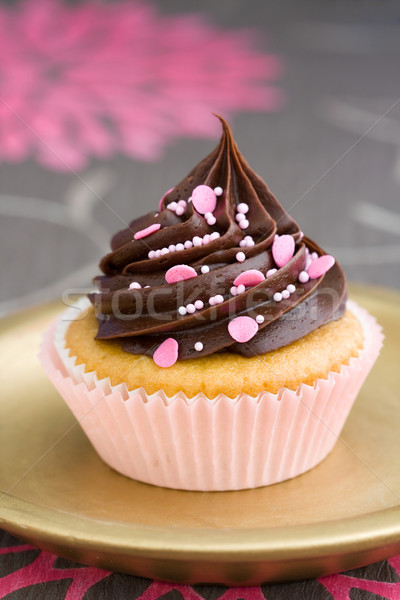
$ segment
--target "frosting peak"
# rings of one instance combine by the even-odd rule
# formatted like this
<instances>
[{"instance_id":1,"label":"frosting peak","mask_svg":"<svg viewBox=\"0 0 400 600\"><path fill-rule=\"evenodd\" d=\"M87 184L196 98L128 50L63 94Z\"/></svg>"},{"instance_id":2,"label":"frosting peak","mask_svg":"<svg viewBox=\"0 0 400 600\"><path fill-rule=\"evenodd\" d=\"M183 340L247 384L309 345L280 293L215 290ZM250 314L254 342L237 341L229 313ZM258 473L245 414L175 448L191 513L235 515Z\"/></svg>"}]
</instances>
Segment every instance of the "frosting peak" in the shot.
<instances>
[{"instance_id":1,"label":"frosting peak","mask_svg":"<svg viewBox=\"0 0 400 600\"><path fill-rule=\"evenodd\" d=\"M202 161L176 186L161 198L159 209L131 222L128 228L116 234L111 241L112 251L101 260L100 267L104 274L95 279L100 293L89 295L95 307L99 325L97 339L121 339L122 349L135 354L151 354L158 365L157 357L163 355L160 366L170 366L175 360L205 356L223 349L250 356L270 351L294 341L333 318L339 318L344 312L346 293L345 276L336 262L311 240L303 236L297 223L289 216L270 191L262 179L254 173L239 151L226 121L220 117L223 133L217 148ZM165 358L165 348L175 348L171 356Z\"/></svg>"}]
</instances>

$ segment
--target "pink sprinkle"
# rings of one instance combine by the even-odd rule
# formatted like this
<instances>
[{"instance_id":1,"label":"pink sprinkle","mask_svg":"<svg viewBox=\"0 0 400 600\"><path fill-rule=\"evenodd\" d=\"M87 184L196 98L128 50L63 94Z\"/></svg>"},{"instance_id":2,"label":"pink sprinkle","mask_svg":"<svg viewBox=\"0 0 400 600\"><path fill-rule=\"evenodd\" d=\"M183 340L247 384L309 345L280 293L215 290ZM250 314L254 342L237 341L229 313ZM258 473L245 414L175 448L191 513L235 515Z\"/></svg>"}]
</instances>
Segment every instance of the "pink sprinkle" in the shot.
<instances>
[{"instance_id":1,"label":"pink sprinkle","mask_svg":"<svg viewBox=\"0 0 400 600\"><path fill-rule=\"evenodd\" d=\"M290 296L290 292L286 289L281 292L283 300L284 299L288 299Z\"/></svg>"},{"instance_id":2,"label":"pink sprinkle","mask_svg":"<svg viewBox=\"0 0 400 600\"><path fill-rule=\"evenodd\" d=\"M282 294L280 292L276 292L273 296L273 298L275 301L276 302L280 302L282 299Z\"/></svg>"},{"instance_id":3,"label":"pink sprinkle","mask_svg":"<svg viewBox=\"0 0 400 600\"><path fill-rule=\"evenodd\" d=\"M246 214L248 212L249 208L249 206L245 203L240 203L237 207L237 212L242 214Z\"/></svg>"},{"instance_id":4,"label":"pink sprinkle","mask_svg":"<svg viewBox=\"0 0 400 600\"><path fill-rule=\"evenodd\" d=\"M182 199L178 201L178 205L184 208L186 208L187 204L185 200Z\"/></svg>"},{"instance_id":5,"label":"pink sprinkle","mask_svg":"<svg viewBox=\"0 0 400 600\"><path fill-rule=\"evenodd\" d=\"M210 237L211 237L211 240L214 240L219 238L220 237L220 233L218 232L213 232Z\"/></svg>"},{"instance_id":6,"label":"pink sprinkle","mask_svg":"<svg viewBox=\"0 0 400 600\"><path fill-rule=\"evenodd\" d=\"M170 284L175 283L179 281L186 280L192 278L197 277L196 271L191 267L187 265L176 265L167 270L165 277L166 281Z\"/></svg>"},{"instance_id":7,"label":"pink sprinkle","mask_svg":"<svg viewBox=\"0 0 400 600\"><path fill-rule=\"evenodd\" d=\"M246 220L246 218L244 214L242 213L237 213L235 217L236 221L240 223L241 221Z\"/></svg>"},{"instance_id":8,"label":"pink sprinkle","mask_svg":"<svg viewBox=\"0 0 400 600\"><path fill-rule=\"evenodd\" d=\"M203 240L199 236L195 236L192 241L194 246L201 246L203 244Z\"/></svg>"},{"instance_id":9,"label":"pink sprinkle","mask_svg":"<svg viewBox=\"0 0 400 600\"><path fill-rule=\"evenodd\" d=\"M236 288L237 290L237 294L240 294L245 292L245 286L242 284L241 284Z\"/></svg>"},{"instance_id":10,"label":"pink sprinkle","mask_svg":"<svg viewBox=\"0 0 400 600\"><path fill-rule=\"evenodd\" d=\"M216 304L215 299L215 297L213 296L209 298L209 303L212 307L213 306Z\"/></svg>"},{"instance_id":11,"label":"pink sprinkle","mask_svg":"<svg viewBox=\"0 0 400 600\"><path fill-rule=\"evenodd\" d=\"M184 214L185 210L185 208L181 206L177 206L176 210L175 211L176 215L178 216L182 216Z\"/></svg>"},{"instance_id":12,"label":"pink sprinkle","mask_svg":"<svg viewBox=\"0 0 400 600\"><path fill-rule=\"evenodd\" d=\"M300 241L304 236L304 235L303 231L300 231L299 238Z\"/></svg>"},{"instance_id":13,"label":"pink sprinkle","mask_svg":"<svg viewBox=\"0 0 400 600\"><path fill-rule=\"evenodd\" d=\"M176 243L176 251L183 251L185 248L183 244L182 243L178 243L177 245Z\"/></svg>"},{"instance_id":14,"label":"pink sprinkle","mask_svg":"<svg viewBox=\"0 0 400 600\"><path fill-rule=\"evenodd\" d=\"M197 310L201 310L204 306L204 305L203 301L199 300L196 300L194 304L194 305L196 309Z\"/></svg>"},{"instance_id":15,"label":"pink sprinkle","mask_svg":"<svg viewBox=\"0 0 400 600\"><path fill-rule=\"evenodd\" d=\"M299 282L303 283L307 283L309 280L310 279L309 274L305 271L301 271L298 277Z\"/></svg>"},{"instance_id":16,"label":"pink sprinkle","mask_svg":"<svg viewBox=\"0 0 400 600\"><path fill-rule=\"evenodd\" d=\"M162 209L163 202L166 197L174 188L171 188L167 191L166 191L162 197L159 202L159 211L163 210Z\"/></svg>"},{"instance_id":17,"label":"pink sprinkle","mask_svg":"<svg viewBox=\"0 0 400 600\"><path fill-rule=\"evenodd\" d=\"M216 223L216 217L211 214L206 220L208 225L211 226L215 225Z\"/></svg>"},{"instance_id":18,"label":"pink sprinkle","mask_svg":"<svg viewBox=\"0 0 400 600\"><path fill-rule=\"evenodd\" d=\"M214 297L214 299L216 304L219 304L223 302L224 300L223 296L219 294Z\"/></svg>"},{"instance_id":19,"label":"pink sprinkle","mask_svg":"<svg viewBox=\"0 0 400 600\"><path fill-rule=\"evenodd\" d=\"M150 250L152 251L149 251L148 256L149 259L155 258L156 256L156 252L154 250Z\"/></svg>"},{"instance_id":20,"label":"pink sprinkle","mask_svg":"<svg viewBox=\"0 0 400 600\"><path fill-rule=\"evenodd\" d=\"M157 348L153 355L153 359L156 365L160 367L166 368L172 366L177 361L178 357L178 342L173 338L168 338Z\"/></svg>"},{"instance_id":21,"label":"pink sprinkle","mask_svg":"<svg viewBox=\"0 0 400 600\"><path fill-rule=\"evenodd\" d=\"M161 256L165 255L165 254L169 253L169 252L168 248L165 247L161 249Z\"/></svg>"},{"instance_id":22,"label":"pink sprinkle","mask_svg":"<svg viewBox=\"0 0 400 600\"><path fill-rule=\"evenodd\" d=\"M295 285L291 284L289 284L286 289L287 289L287 292L288 290L290 294L294 293L296 290L296 289Z\"/></svg>"},{"instance_id":23,"label":"pink sprinkle","mask_svg":"<svg viewBox=\"0 0 400 600\"><path fill-rule=\"evenodd\" d=\"M215 193L213 189L208 186L204 185L199 185L193 190L192 195L192 201L194 206L198 213L202 214L211 213L213 212L216 206L217 198Z\"/></svg>"},{"instance_id":24,"label":"pink sprinkle","mask_svg":"<svg viewBox=\"0 0 400 600\"><path fill-rule=\"evenodd\" d=\"M258 325L255 319L247 316L241 316L233 319L228 325L228 329L229 333L234 340L241 343L245 343L251 339L255 336L258 330Z\"/></svg>"},{"instance_id":25,"label":"pink sprinkle","mask_svg":"<svg viewBox=\"0 0 400 600\"><path fill-rule=\"evenodd\" d=\"M194 313L196 309L194 304L191 303L186 306L186 309L189 314L193 314Z\"/></svg>"},{"instance_id":26,"label":"pink sprinkle","mask_svg":"<svg viewBox=\"0 0 400 600\"><path fill-rule=\"evenodd\" d=\"M308 274L311 279L315 279L320 277L326 273L335 263L335 258L330 255L323 255L312 262L308 270Z\"/></svg>"},{"instance_id":27,"label":"pink sprinkle","mask_svg":"<svg viewBox=\"0 0 400 600\"><path fill-rule=\"evenodd\" d=\"M294 238L290 235L282 235L275 240L272 246L272 254L276 264L280 267L282 267L288 263L293 256L295 248L295 243Z\"/></svg>"},{"instance_id":28,"label":"pink sprinkle","mask_svg":"<svg viewBox=\"0 0 400 600\"><path fill-rule=\"evenodd\" d=\"M232 286L230 289L230 291L231 295L236 296L238 292L237 293L237 289L236 286Z\"/></svg>"},{"instance_id":29,"label":"pink sprinkle","mask_svg":"<svg viewBox=\"0 0 400 600\"><path fill-rule=\"evenodd\" d=\"M266 274L266 277L270 277L271 276L277 272L277 269L275 268L271 268L273 269L269 269Z\"/></svg>"},{"instance_id":30,"label":"pink sprinkle","mask_svg":"<svg viewBox=\"0 0 400 600\"><path fill-rule=\"evenodd\" d=\"M159 223L155 223L144 229L139 231L134 234L134 239L137 240L145 237L157 231L162 227Z\"/></svg>"},{"instance_id":31,"label":"pink sprinkle","mask_svg":"<svg viewBox=\"0 0 400 600\"><path fill-rule=\"evenodd\" d=\"M193 242L189 240L188 240L184 242L184 248L187 249L191 248L193 246Z\"/></svg>"},{"instance_id":32,"label":"pink sprinkle","mask_svg":"<svg viewBox=\"0 0 400 600\"><path fill-rule=\"evenodd\" d=\"M173 244L171 244L168 248L169 252L175 252L176 250L176 246Z\"/></svg>"},{"instance_id":33,"label":"pink sprinkle","mask_svg":"<svg viewBox=\"0 0 400 600\"><path fill-rule=\"evenodd\" d=\"M236 255L236 259L238 262L242 262L244 261L246 257L244 253L242 252L238 252Z\"/></svg>"},{"instance_id":34,"label":"pink sprinkle","mask_svg":"<svg viewBox=\"0 0 400 600\"><path fill-rule=\"evenodd\" d=\"M172 211L174 212L177 208L178 204L174 201L172 202L167 205L167 209Z\"/></svg>"},{"instance_id":35,"label":"pink sprinkle","mask_svg":"<svg viewBox=\"0 0 400 600\"><path fill-rule=\"evenodd\" d=\"M211 240L211 238L210 234L205 234L203 238L203 242L204 244L208 244Z\"/></svg>"},{"instance_id":36,"label":"pink sprinkle","mask_svg":"<svg viewBox=\"0 0 400 600\"><path fill-rule=\"evenodd\" d=\"M262 272L258 270L254 269L250 269L238 275L234 281L234 285L237 286L244 283L245 287L251 287L256 285L265 280L265 278Z\"/></svg>"},{"instance_id":37,"label":"pink sprinkle","mask_svg":"<svg viewBox=\"0 0 400 600\"><path fill-rule=\"evenodd\" d=\"M249 227L249 221L247 219L243 219L245 220L240 221L239 226L241 229L245 229Z\"/></svg>"}]
</instances>

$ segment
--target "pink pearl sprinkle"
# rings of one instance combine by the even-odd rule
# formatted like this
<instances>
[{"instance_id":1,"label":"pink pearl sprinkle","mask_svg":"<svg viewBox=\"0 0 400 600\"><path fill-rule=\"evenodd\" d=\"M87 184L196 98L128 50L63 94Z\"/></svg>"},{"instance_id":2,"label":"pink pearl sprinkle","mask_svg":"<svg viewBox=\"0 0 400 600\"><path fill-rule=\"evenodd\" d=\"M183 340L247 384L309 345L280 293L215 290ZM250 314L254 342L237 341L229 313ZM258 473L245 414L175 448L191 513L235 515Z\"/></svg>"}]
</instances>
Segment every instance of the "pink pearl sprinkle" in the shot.
<instances>
[{"instance_id":1,"label":"pink pearl sprinkle","mask_svg":"<svg viewBox=\"0 0 400 600\"><path fill-rule=\"evenodd\" d=\"M160 367L167 368L173 365L177 361L178 357L178 348L179 350L178 342L173 338L168 338L157 348L153 355L153 359L156 365Z\"/></svg>"},{"instance_id":2,"label":"pink pearl sprinkle","mask_svg":"<svg viewBox=\"0 0 400 600\"><path fill-rule=\"evenodd\" d=\"M168 248L169 252L175 252L176 250L176 246L173 244L171 244Z\"/></svg>"},{"instance_id":3,"label":"pink pearl sprinkle","mask_svg":"<svg viewBox=\"0 0 400 600\"><path fill-rule=\"evenodd\" d=\"M202 342L196 342L194 346L195 350L199 352L203 350L203 346L204 347Z\"/></svg>"},{"instance_id":4,"label":"pink pearl sprinkle","mask_svg":"<svg viewBox=\"0 0 400 600\"><path fill-rule=\"evenodd\" d=\"M238 292L237 293L237 289L236 286L232 286L230 289L230 291L231 295L236 296Z\"/></svg>"},{"instance_id":5,"label":"pink pearl sprinkle","mask_svg":"<svg viewBox=\"0 0 400 600\"><path fill-rule=\"evenodd\" d=\"M237 212L240 213L245 214L248 212L249 208L249 206L245 203L240 203L237 207Z\"/></svg>"},{"instance_id":6,"label":"pink pearl sprinkle","mask_svg":"<svg viewBox=\"0 0 400 600\"><path fill-rule=\"evenodd\" d=\"M205 234L203 238L203 242L204 244L208 244L211 240L211 238L210 234Z\"/></svg>"},{"instance_id":7,"label":"pink pearl sprinkle","mask_svg":"<svg viewBox=\"0 0 400 600\"><path fill-rule=\"evenodd\" d=\"M312 262L308 270L308 274L311 279L315 279L320 277L326 273L335 263L335 258L330 255L323 255L317 259Z\"/></svg>"},{"instance_id":8,"label":"pink pearl sprinkle","mask_svg":"<svg viewBox=\"0 0 400 600\"><path fill-rule=\"evenodd\" d=\"M236 259L238 262L242 262L244 261L246 257L244 253L242 252L238 252L236 255Z\"/></svg>"},{"instance_id":9,"label":"pink pearl sprinkle","mask_svg":"<svg viewBox=\"0 0 400 600\"><path fill-rule=\"evenodd\" d=\"M282 267L286 265L294 255L295 245L294 238L290 235L282 235L273 242L272 249L272 253L274 260L278 267Z\"/></svg>"},{"instance_id":10,"label":"pink pearl sprinkle","mask_svg":"<svg viewBox=\"0 0 400 600\"><path fill-rule=\"evenodd\" d=\"M203 301L199 300L196 300L194 304L194 305L196 309L197 310L201 310L204 306L204 305Z\"/></svg>"},{"instance_id":11,"label":"pink pearl sprinkle","mask_svg":"<svg viewBox=\"0 0 400 600\"><path fill-rule=\"evenodd\" d=\"M241 284L235 289L237 289L237 293L240 294L245 292L245 286L242 284Z\"/></svg>"},{"instance_id":12,"label":"pink pearl sprinkle","mask_svg":"<svg viewBox=\"0 0 400 600\"><path fill-rule=\"evenodd\" d=\"M276 292L273 297L273 298L276 302L280 302L282 299L282 294L280 292Z\"/></svg>"},{"instance_id":13,"label":"pink pearl sprinkle","mask_svg":"<svg viewBox=\"0 0 400 600\"><path fill-rule=\"evenodd\" d=\"M187 240L186 242L185 240L184 247L185 249L189 249L189 248L193 247L193 242L189 240Z\"/></svg>"},{"instance_id":14,"label":"pink pearl sprinkle","mask_svg":"<svg viewBox=\"0 0 400 600\"><path fill-rule=\"evenodd\" d=\"M194 304L191 303L186 306L186 309L189 314L193 314L194 313L196 309Z\"/></svg>"},{"instance_id":15,"label":"pink pearl sprinkle","mask_svg":"<svg viewBox=\"0 0 400 600\"><path fill-rule=\"evenodd\" d=\"M178 201L178 205L184 208L186 208L187 204L188 203L184 200L182 199Z\"/></svg>"},{"instance_id":16,"label":"pink pearl sprinkle","mask_svg":"<svg viewBox=\"0 0 400 600\"><path fill-rule=\"evenodd\" d=\"M213 189L208 186L204 185L199 185L193 190L192 195L192 202L197 212L204 215L206 213L212 213L216 206L217 198L215 193Z\"/></svg>"},{"instance_id":17,"label":"pink pearl sprinkle","mask_svg":"<svg viewBox=\"0 0 400 600\"><path fill-rule=\"evenodd\" d=\"M214 297L215 302L218 304L222 303L224 301L224 297L221 295L219 294Z\"/></svg>"},{"instance_id":18,"label":"pink pearl sprinkle","mask_svg":"<svg viewBox=\"0 0 400 600\"><path fill-rule=\"evenodd\" d=\"M216 304L215 299L215 297L213 296L209 298L209 303L212 307L213 306Z\"/></svg>"},{"instance_id":19,"label":"pink pearl sprinkle","mask_svg":"<svg viewBox=\"0 0 400 600\"><path fill-rule=\"evenodd\" d=\"M269 269L266 274L266 277L270 277L271 276L277 272L277 269L275 268L271 268L273 269Z\"/></svg>"},{"instance_id":20,"label":"pink pearl sprinkle","mask_svg":"<svg viewBox=\"0 0 400 600\"><path fill-rule=\"evenodd\" d=\"M215 225L216 224L216 220L215 216L212 215L206 219L208 225L211 226Z\"/></svg>"},{"instance_id":21,"label":"pink pearl sprinkle","mask_svg":"<svg viewBox=\"0 0 400 600\"><path fill-rule=\"evenodd\" d=\"M154 223L148 227L135 233L134 235L134 239L137 240L145 237L157 231L162 227L159 223Z\"/></svg>"},{"instance_id":22,"label":"pink pearl sprinkle","mask_svg":"<svg viewBox=\"0 0 400 600\"><path fill-rule=\"evenodd\" d=\"M129 285L129 289L141 289L142 286L137 282L133 282Z\"/></svg>"},{"instance_id":23,"label":"pink pearl sprinkle","mask_svg":"<svg viewBox=\"0 0 400 600\"><path fill-rule=\"evenodd\" d=\"M219 238L220 237L220 233L218 232L213 232L211 235L211 240L214 240Z\"/></svg>"},{"instance_id":24,"label":"pink pearl sprinkle","mask_svg":"<svg viewBox=\"0 0 400 600\"><path fill-rule=\"evenodd\" d=\"M169 188L171 189L167 190L161 198L159 202L159 210L161 213L163 206L163 202L166 197L169 193L173 191L174 188Z\"/></svg>"},{"instance_id":25,"label":"pink pearl sprinkle","mask_svg":"<svg viewBox=\"0 0 400 600\"><path fill-rule=\"evenodd\" d=\"M239 226L241 229L245 229L249 227L249 221L246 219L242 220L239 224Z\"/></svg>"},{"instance_id":26,"label":"pink pearl sprinkle","mask_svg":"<svg viewBox=\"0 0 400 600\"><path fill-rule=\"evenodd\" d=\"M181 206L178 206L175 211L176 215L178 216L182 216L184 214L185 210L185 208Z\"/></svg>"},{"instance_id":27,"label":"pink pearl sprinkle","mask_svg":"<svg viewBox=\"0 0 400 600\"><path fill-rule=\"evenodd\" d=\"M203 244L203 240L199 236L195 236L192 241L194 246L201 246Z\"/></svg>"},{"instance_id":28,"label":"pink pearl sprinkle","mask_svg":"<svg viewBox=\"0 0 400 600\"><path fill-rule=\"evenodd\" d=\"M182 243L178 243L176 246L176 251L183 251L185 248L183 244Z\"/></svg>"},{"instance_id":29,"label":"pink pearl sprinkle","mask_svg":"<svg viewBox=\"0 0 400 600\"><path fill-rule=\"evenodd\" d=\"M298 277L299 282L303 283L307 283L309 280L310 279L309 274L305 271L301 271Z\"/></svg>"},{"instance_id":30,"label":"pink pearl sprinkle","mask_svg":"<svg viewBox=\"0 0 400 600\"><path fill-rule=\"evenodd\" d=\"M197 277L196 271L191 267L187 265L176 265L167 270L165 277L166 281L170 284L175 283L179 281L186 280L192 278Z\"/></svg>"},{"instance_id":31,"label":"pink pearl sprinkle","mask_svg":"<svg viewBox=\"0 0 400 600\"><path fill-rule=\"evenodd\" d=\"M296 289L295 285L291 284L289 284L286 289L287 289L287 291L291 294L295 292L296 290Z\"/></svg>"},{"instance_id":32,"label":"pink pearl sprinkle","mask_svg":"<svg viewBox=\"0 0 400 600\"><path fill-rule=\"evenodd\" d=\"M258 330L258 325L255 319L245 316L241 316L233 319L228 325L228 329L229 333L234 340L240 343L244 343L248 341L253 338L256 334Z\"/></svg>"},{"instance_id":33,"label":"pink pearl sprinkle","mask_svg":"<svg viewBox=\"0 0 400 600\"><path fill-rule=\"evenodd\" d=\"M284 299L288 299L290 296L290 292L286 289L281 292L283 300Z\"/></svg>"},{"instance_id":34,"label":"pink pearl sprinkle","mask_svg":"<svg viewBox=\"0 0 400 600\"><path fill-rule=\"evenodd\" d=\"M246 287L254 286L265 280L265 277L261 271L254 269L249 270L245 271L238 275L234 281L234 286L238 286L243 283Z\"/></svg>"},{"instance_id":35,"label":"pink pearl sprinkle","mask_svg":"<svg viewBox=\"0 0 400 600\"><path fill-rule=\"evenodd\" d=\"M174 212L176 209L178 205L176 205L178 204L174 201L172 202L167 205L167 209L170 210Z\"/></svg>"},{"instance_id":36,"label":"pink pearl sprinkle","mask_svg":"<svg viewBox=\"0 0 400 600\"><path fill-rule=\"evenodd\" d=\"M161 256L165 255L165 254L169 253L169 252L168 248L165 247L161 249Z\"/></svg>"},{"instance_id":37,"label":"pink pearl sprinkle","mask_svg":"<svg viewBox=\"0 0 400 600\"><path fill-rule=\"evenodd\" d=\"M148 257L150 259L155 258L156 254L157 253L153 250L151 250L150 252L149 250Z\"/></svg>"},{"instance_id":38,"label":"pink pearl sprinkle","mask_svg":"<svg viewBox=\"0 0 400 600\"><path fill-rule=\"evenodd\" d=\"M246 220L246 218L244 214L242 213L237 213L235 217L236 221L240 223L241 221Z\"/></svg>"},{"instance_id":39,"label":"pink pearl sprinkle","mask_svg":"<svg viewBox=\"0 0 400 600\"><path fill-rule=\"evenodd\" d=\"M159 249L155 251L155 256L156 258L160 258L161 254L161 250Z\"/></svg>"}]
</instances>

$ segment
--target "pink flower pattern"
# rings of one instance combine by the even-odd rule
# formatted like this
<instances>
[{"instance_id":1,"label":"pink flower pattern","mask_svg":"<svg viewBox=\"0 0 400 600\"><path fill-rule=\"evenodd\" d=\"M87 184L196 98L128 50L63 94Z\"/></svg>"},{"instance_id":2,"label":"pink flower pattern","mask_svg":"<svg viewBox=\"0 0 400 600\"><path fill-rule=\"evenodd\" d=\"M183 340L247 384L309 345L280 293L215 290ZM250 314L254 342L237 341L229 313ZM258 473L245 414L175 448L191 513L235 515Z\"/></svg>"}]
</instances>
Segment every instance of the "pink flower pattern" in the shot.
<instances>
[{"instance_id":1,"label":"pink flower pattern","mask_svg":"<svg viewBox=\"0 0 400 600\"><path fill-rule=\"evenodd\" d=\"M202 15L162 15L150 1L135 0L110 3L87 2L66 4L60 0L24 0L14 5L0 4L0 160L17 164L32 157L45 168L64 171L84 169L93 157L106 161L119 152L139 161L154 161L162 155L164 148L178 137L215 137L219 127L211 112L216 112L228 117L238 110L276 111L282 106L282 93L275 83L282 73L282 62L276 55L257 50L254 38L257 32L242 29L231 31L215 26Z\"/></svg>"}]
</instances>

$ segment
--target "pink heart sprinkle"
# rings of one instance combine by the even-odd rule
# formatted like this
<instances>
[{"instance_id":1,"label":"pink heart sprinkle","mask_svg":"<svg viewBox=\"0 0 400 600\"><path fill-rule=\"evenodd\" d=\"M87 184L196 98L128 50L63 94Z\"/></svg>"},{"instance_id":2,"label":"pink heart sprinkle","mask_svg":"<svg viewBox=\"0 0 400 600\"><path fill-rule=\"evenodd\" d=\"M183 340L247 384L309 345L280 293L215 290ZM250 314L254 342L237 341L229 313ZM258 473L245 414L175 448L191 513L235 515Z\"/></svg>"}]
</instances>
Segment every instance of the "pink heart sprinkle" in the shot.
<instances>
[{"instance_id":1,"label":"pink heart sprinkle","mask_svg":"<svg viewBox=\"0 0 400 600\"><path fill-rule=\"evenodd\" d=\"M309 267L308 272L310 279L315 279L320 277L326 273L335 263L335 258L330 255L323 255L317 259L312 262Z\"/></svg>"},{"instance_id":2,"label":"pink heart sprinkle","mask_svg":"<svg viewBox=\"0 0 400 600\"><path fill-rule=\"evenodd\" d=\"M172 366L177 361L178 357L178 348L179 350L178 342L173 338L168 338L157 348L153 355L153 359L156 365L160 367L166 368Z\"/></svg>"},{"instance_id":3,"label":"pink heart sprinkle","mask_svg":"<svg viewBox=\"0 0 400 600\"><path fill-rule=\"evenodd\" d=\"M183 264L181 265L176 265L172 267L166 272L165 277L166 281L170 284L175 283L179 281L186 280L192 278L197 277L196 271L191 267L187 265Z\"/></svg>"},{"instance_id":4,"label":"pink heart sprinkle","mask_svg":"<svg viewBox=\"0 0 400 600\"><path fill-rule=\"evenodd\" d=\"M166 191L162 197L159 202L159 212L161 212L163 208L163 202L166 197L174 188L171 188L167 191Z\"/></svg>"},{"instance_id":5,"label":"pink heart sprinkle","mask_svg":"<svg viewBox=\"0 0 400 600\"><path fill-rule=\"evenodd\" d=\"M192 202L197 212L201 214L212 213L216 206L217 198L215 193L213 189L208 186L204 185L199 185L193 190L192 195Z\"/></svg>"},{"instance_id":6,"label":"pink heart sprinkle","mask_svg":"<svg viewBox=\"0 0 400 600\"><path fill-rule=\"evenodd\" d=\"M158 222L158 224L153 224L146 228L135 233L134 235L134 239L137 240L145 237L157 231L161 228L161 226Z\"/></svg>"},{"instance_id":7,"label":"pink heart sprinkle","mask_svg":"<svg viewBox=\"0 0 400 600\"><path fill-rule=\"evenodd\" d=\"M241 343L247 342L255 336L258 330L258 325L255 319L245 316L241 316L233 319L228 325L228 329L229 333L234 340Z\"/></svg>"},{"instance_id":8,"label":"pink heart sprinkle","mask_svg":"<svg viewBox=\"0 0 400 600\"><path fill-rule=\"evenodd\" d=\"M256 285L265 280L264 274L260 271L255 269L250 269L238 275L234 281L234 285L237 286L241 284L245 285L247 287L251 287Z\"/></svg>"},{"instance_id":9,"label":"pink heart sprinkle","mask_svg":"<svg viewBox=\"0 0 400 600\"><path fill-rule=\"evenodd\" d=\"M295 247L295 243L294 238L290 235L282 235L275 239L272 246L272 254L275 262L278 267L282 267L287 264L294 254Z\"/></svg>"}]
</instances>

